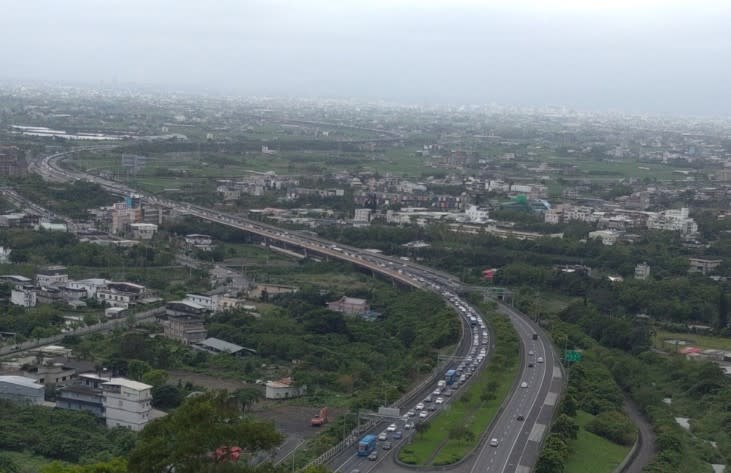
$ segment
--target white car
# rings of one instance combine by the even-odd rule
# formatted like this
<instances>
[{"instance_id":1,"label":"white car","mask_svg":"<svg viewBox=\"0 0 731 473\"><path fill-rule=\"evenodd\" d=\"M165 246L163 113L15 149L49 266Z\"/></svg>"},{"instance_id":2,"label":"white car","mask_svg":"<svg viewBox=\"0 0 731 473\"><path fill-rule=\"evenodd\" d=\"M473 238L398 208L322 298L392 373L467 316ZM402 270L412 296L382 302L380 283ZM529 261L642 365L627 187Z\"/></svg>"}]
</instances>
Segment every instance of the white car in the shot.
<instances>
[{"instance_id":1,"label":"white car","mask_svg":"<svg viewBox=\"0 0 731 473\"><path fill-rule=\"evenodd\" d=\"M444 399L441 397L437 397L435 401L436 404L442 404L444 403Z\"/></svg>"},{"instance_id":2,"label":"white car","mask_svg":"<svg viewBox=\"0 0 731 473\"><path fill-rule=\"evenodd\" d=\"M421 403L418 403L415 407L416 410L423 410L424 408L424 403L420 402Z\"/></svg>"},{"instance_id":3,"label":"white car","mask_svg":"<svg viewBox=\"0 0 731 473\"><path fill-rule=\"evenodd\" d=\"M528 383L526 382L522 382L520 386L522 388L526 388L528 387Z\"/></svg>"},{"instance_id":4,"label":"white car","mask_svg":"<svg viewBox=\"0 0 731 473\"><path fill-rule=\"evenodd\" d=\"M426 418L428 416L428 412L426 410L422 410L419 414L419 417L422 418Z\"/></svg>"},{"instance_id":5,"label":"white car","mask_svg":"<svg viewBox=\"0 0 731 473\"><path fill-rule=\"evenodd\" d=\"M537 360L538 363L544 363L544 358L542 357L538 357Z\"/></svg>"},{"instance_id":6,"label":"white car","mask_svg":"<svg viewBox=\"0 0 731 473\"><path fill-rule=\"evenodd\" d=\"M385 441L388 439L388 435L387 432L381 432L378 436L378 440L381 441Z\"/></svg>"},{"instance_id":7,"label":"white car","mask_svg":"<svg viewBox=\"0 0 731 473\"><path fill-rule=\"evenodd\" d=\"M530 350L528 353L529 356L534 356L534 351Z\"/></svg>"},{"instance_id":8,"label":"white car","mask_svg":"<svg viewBox=\"0 0 731 473\"><path fill-rule=\"evenodd\" d=\"M490 441L490 446L495 447L497 447L499 444L499 442L497 438L492 438Z\"/></svg>"},{"instance_id":9,"label":"white car","mask_svg":"<svg viewBox=\"0 0 731 473\"><path fill-rule=\"evenodd\" d=\"M416 415L416 412L412 409L407 412L407 416L412 417Z\"/></svg>"},{"instance_id":10,"label":"white car","mask_svg":"<svg viewBox=\"0 0 731 473\"><path fill-rule=\"evenodd\" d=\"M406 422L408 423L405 423L404 428L405 430L409 430L413 428L414 426L414 424L410 422Z\"/></svg>"},{"instance_id":11,"label":"white car","mask_svg":"<svg viewBox=\"0 0 731 473\"><path fill-rule=\"evenodd\" d=\"M397 430L397 425L394 423L393 423L389 425L386 430L389 432L393 432Z\"/></svg>"}]
</instances>

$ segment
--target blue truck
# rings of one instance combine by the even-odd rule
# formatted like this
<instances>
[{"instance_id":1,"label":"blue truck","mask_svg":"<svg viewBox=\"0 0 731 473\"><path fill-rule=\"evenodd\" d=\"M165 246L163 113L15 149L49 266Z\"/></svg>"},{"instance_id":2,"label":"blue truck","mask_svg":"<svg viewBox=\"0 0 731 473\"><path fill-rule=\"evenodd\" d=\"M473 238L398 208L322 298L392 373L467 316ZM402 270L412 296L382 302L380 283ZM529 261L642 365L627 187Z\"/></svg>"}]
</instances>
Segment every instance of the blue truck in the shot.
<instances>
[{"instance_id":1,"label":"blue truck","mask_svg":"<svg viewBox=\"0 0 731 473\"><path fill-rule=\"evenodd\" d=\"M445 376L445 380L447 385L452 385L458 378L458 376L456 370L452 369L451 369L446 372Z\"/></svg>"},{"instance_id":2,"label":"blue truck","mask_svg":"<svg viewBox=\"0 0 731 473\"><path fill-rule=\"evenodd\" d=\"M357 456L367 456L376 449L377 441L377 436L370 434L363 437L358 443L358 447Z\"/></svg>"}]
</instances>

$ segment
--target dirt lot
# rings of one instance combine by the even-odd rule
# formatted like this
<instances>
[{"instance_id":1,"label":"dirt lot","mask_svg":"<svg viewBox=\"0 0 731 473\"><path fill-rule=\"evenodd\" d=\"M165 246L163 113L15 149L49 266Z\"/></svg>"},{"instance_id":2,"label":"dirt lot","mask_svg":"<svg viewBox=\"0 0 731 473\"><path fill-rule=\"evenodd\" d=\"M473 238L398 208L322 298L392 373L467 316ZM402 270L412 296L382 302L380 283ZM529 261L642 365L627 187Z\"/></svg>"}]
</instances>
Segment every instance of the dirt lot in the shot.
<instances>
[{"instance_id":1,"label":"dirt lot","mask_svg":"<svg viewBox=\"0 0 731 473\"><path fill-rule=\"evenodd\" d=\"M231 379L227 379L214 376L189 371L177 370L168 370L170 377L169 382L176 385L179 379L183 383L189 382L196 386L203 387L210 390L216 390L225 389L229 391L235 391L244 388L260 388L263 393L264 388L261 386Z\"/></svg>"}]
</instances>

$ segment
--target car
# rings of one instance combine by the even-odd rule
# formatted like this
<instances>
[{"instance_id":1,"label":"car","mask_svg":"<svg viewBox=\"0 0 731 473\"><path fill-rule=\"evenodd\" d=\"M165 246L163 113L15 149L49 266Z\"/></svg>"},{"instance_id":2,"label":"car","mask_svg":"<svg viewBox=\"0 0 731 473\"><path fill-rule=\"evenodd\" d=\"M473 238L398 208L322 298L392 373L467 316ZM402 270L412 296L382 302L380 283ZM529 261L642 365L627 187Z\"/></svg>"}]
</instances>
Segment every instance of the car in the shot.
<instances>
[{"instance_id":1,"label":"car","mask_svg":"<svg viewBox=\"0 0 731 473\"><path fill-rule=\"evenodd\" d=\"M378 459L378 455L377 450L375 450L369 454L368 459L368 460L372 461L376 461Z\"/></svg>"},{"instance_id":2,"label":"car","mask_svg":"<svg viewBox=\"0 0 731 473\"><path fill-rule=\"evenodd\" d=\"M528 353L529 356L534 356L535 352L534 354L534 351L530 350Z\"/></svg>"},{"instance_id":3,"label":"car","mask_svg":"<svg viewBox=\"0 0 731 473\"><path fill-rule=\"evenodd\" d=\"M421 403L418 403L415 407L416 410L423 410L424 408L424 403L420 402Z\"/></svg>"},{"instance_id":4,"label":"car","mask_svg":"<svg viewBox=\"0 0 731 473\"><path fill-rule=\"evenodd\" d=\"M526 382L522 382L520 386L522 388L526 388L528 387L528 383Z\"/></svg>"},{"instance_id":5,"label":"car","mask_svg":"<svg viewBox=\"0 0 731 473\"><path fill-rule=\"evenodd\" d=\"M437 397L435 401L436 404L442 404L444 403L444 399L441 397Z\"/></svg>"},{"instance_id":6,"label":"car","mask_svg":"<svg viewBox=\"0 0 731 473\"><path fill-rule=\"evenodd\" d=\"M416 415L416 414L415 410L412 409L407 412L407 416L412 417Z\"/></svg>"},{"instance_id":7,"label":"car","mask_svg":"<svg viewBox=\"0 0 731 473\"><path fill-rule=\"evenodd\" d=\"M440 395L441 393L441 389L438 388L434 390L432 394L436 396Z\"/></svg>"},{"instance_id":8,"label":"car","mask_svg":"<svg viewBox=\"0 0 731 473\"><path fill-rule=\"evenodd\" d=\"M529 363L528 366L529 368L533 368L534 366L534 364L533 363Z\"/></svg>"},{"instance_id":9,"label":"car","mask_svg":"<svg viewBox=\"0 0 731 473\"><path fill-rule=\"evenodd\" d=\"M540 363L544 363L544 361L543 357L538 357L537 362Z\"/></svg>"},{"instance_id":10,"label":"car","mask_svg":"<svg viewBox=\"0 0 731 473\"><path fill-rule=\"evenodd\" d=\"M352 473L360 473L360 469L353 469L349 472Z\"/></svg>"},{"instance_id":11,"label":"car","mask_svg":"<svg viewBox=\"0 0 731 473\"><path fill-rule=\"evenodd\" d=\"M393 447L392 446L391 442L384 442L382 446L383 450L389 450Z\"/></svg>"},{"instance_id":12,"label":"car","mask_svg":"<svg viewBox=\"0 0 731 473\"><path fill-rule=\"evenodd\" d=\"M405 430L409 430L413 428L414 426L415 425L411 422L407 422L406 424L405 422L404 428Z\"/></svg>"},{"instance_id":13,"label":"car","mask_svg":"<svg viewBox=\"0 0 731 473\"><path fill-rule=\"evenodd\" d=\"M424 400L423 402L425 403L429 403L433 401L433 399L431 395L428 395Z\"/></svg>"},{"instance_id":14,"label":"car","mask_svg":"<svg viewBox=\"0 0 731 473\"><path fill-rule=\"evenodd\" d=\"M381 441L385 441L388 439L388 435L387 432L381 432L378 436L378 440Z\"/></svg>"},{"instance_id":15,"label":"car","mask_svg":"<svg viewBox=\"0 0 731 473\"><path fill-rule=\"evenodd\" d=\"M386 430L389 432L393 432L397 430L397 425L394 423L393 423L389 425Z\"/></svg>"},{"instance_id":16,"label":"car","mask_svg":"<svg viewBox=\"0 0 731 473\"><path fill-rule=\"evenodd\" d=\"M518 415L516 419L519 421L524 421L525 419L523 415Z\"/></svg>"},{"instance_id":17,"label":"car","mask_svg":"<svg viewBox=\"0 0 731 473\"><path fill-rule=\"evenodd\" d=\"M392 434L392 438L397 440L402 438L403 434L402 431L396 431Z\"/></svg>"},{"instance_id":18,"label":"car","mask_svg":"<svg viewBox=\"0 0 731 473\"><path fill-rule=\"evenodd\" d=\"M419 414L419 417L422 418L426 418L428 416L428 412L426 410L422 410Z\"/></svg>"},{"instance_id":19,"label":"car","mask_svg":"<svg viewBox=\"0 0 731 473\"><path fill-rule=\"evenodd\" d=\"M497 438L492 438L490 441L490 446L495 447L497 447L499 444L499 442Z\"/></svg>"},{"instance_id":20,"label":"car","mask_svg":"<svg viewBox=\"0 0 731 473\"><path fill-rule=\"evenodd\" d=\"M451 397L454 391L451 389L449 389L445 391L444 396Z\"/></svg>"},{"instance_id":21,"label":"car","mask_svg":"<svg viewBox=\"0 0 731 473\"><path fill-rule=\"evenodd\" d=\"M428 411L436 411L437 407L436 405L432 404L430 404L427 408Z\"/></svg>"}]
</instances>

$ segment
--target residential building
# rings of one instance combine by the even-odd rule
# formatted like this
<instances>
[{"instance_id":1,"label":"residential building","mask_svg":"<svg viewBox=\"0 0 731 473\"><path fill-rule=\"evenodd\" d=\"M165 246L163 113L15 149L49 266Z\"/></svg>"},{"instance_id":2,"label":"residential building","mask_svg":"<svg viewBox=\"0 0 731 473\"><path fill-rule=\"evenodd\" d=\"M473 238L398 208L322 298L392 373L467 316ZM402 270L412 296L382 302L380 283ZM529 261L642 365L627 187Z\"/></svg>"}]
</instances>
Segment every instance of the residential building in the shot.
<instances>
[{"instance_id":1,"label":"residential building","mask_svg":"<svg viewBox=\"0 0 731 473\"><path fill-rule=\"evenodd\" d=\"M54 287L64 285L68 282L67 268L64 266L46 266L38 271L35 282L38 287Z\"/></svg>"},{"instance_id":2,"label":"residential building","mask_svg":"<svg viewBox=\"0 0 731 473\"><path fill-rule=\"evenodd\" d=\"M191 302L183 301L175 301L166 304L165 317L162 323L164 336L181 342L185 344L192 344L200 342L207 337L207 331L204 325L204 320L205 314L209 311L205 307Z\"/></svg>"},{"instance_id":3,"label":"residential building","mask_svg":"<svg viewBox=\"0 0 731 473\"><path fill-rule=\"evenodd\" d=\"M0 398L20 403L38 404L42 404L44 400L45 390L44 385L36 383L34 379L22 376L4 375L0 377Z\"/></svg>"},{"instance_id":4,"label":"residential building","mask_svg":"<svg viewBox=\"0 0 731 473\"><path fill-rule=\"evenodd\" d=\"M368 312L370 308L368 302L364 299L343 296L342 298L336 301L330 302L327 303L328 309L337 312L343 313L349 315L355 315Z\"/></svg>"},{"instance_id":5,"label":"residential building","mask_svg":"<svg viewBox=\"0 0 731 473\"><path fill-rule=\"evenodd\" d=\"M24 152L15 146L2 146L0 149L0 176L4 177L21 176L26 174L28 165L24 157Z\"/></svg>"},{"instance_id":6,"label":"residential building","mask_svg":"<svg viewBox=\"0 0 731 473\"><path fill-rule=\"evenodd\" d=\"M647 228L651 229L673 231L679 231L684 235L697 233L698 227L695 221L689 217L689 212L688 208L682 208L680 209L673 209L651 214L647 221Z\"/></svg>"},{"instance_id":7,"label":"residential building","mask_svg":"<svg viewBox=\"0 0 731 473\"><path fill-rule=\"evenodd\" d=\"M0 227L15 228L34 228L39 224L40 216L21 212L17 212L15 213L11 213L0 215Z\"/></svg>"},{"instance_id":8,"label":"residential building","mask_svg":"<svg viewBox=\"0 0 731 473\"><path fill-rule=\"evenodd\" d=\"M57 408L89 412L98 417L104 417L105 413L103 399L102 384L111 380L109 377L103 377L93 373L82 373L70 384L65 386L59 390L56 403Z\"/></svg>"},{"instance_id":9,"label":"residential building","mask_svg":"<svg viewBox=\"0 0 731 473\"><path fill-rule=\"evenodd\" d=\"M140 302L146 296L146 287L137 284L125 282L108 282L107 286L103 288L97 288L96 295L96 299L109 305L109 306L127 308Z\"/></svg>"},{"instance_id":10,"label":"residential building","mask_svg":"<svg viewBox=\"0 0 731 473\"><path fill-rule=\"evenodd\" d=\"M142 383L123 378L113 378L109 381L102 383L103 404L107 427L127 427L134 431L141 431L150 419L151 403L152 398L151 391L152 386Z\"/></svg>"},{"instance_id":11,"label":"residential building","mask_svg":"<svg viewBox=\"0 0 731 473\"><path fill-rule=\"evenodd\" d=\"M306 386L296 386L291 378L287 377L276 381L266 381L265 399L287 399L302 396L306 391Z\"/></svg>"},{"instance_id":12,"label":"residential building","mask_svg":"<svg viewBox=\"0 0 731 473\"><path fill-rule=\"evenodd\" d=\"M601 240L603 245L611 245L615 244L621 233L615 230L599 230L595 231L589 232L588 237L589 239L593 239L597 238Z\"/></svg>"},{"instance_id":13,"label":"residential building","mask_svg":"<svg viewBox=\"0 0 731 473\"><path fill-rule=\"evenodd\" d=\"M649 265L645 262L638 264L635 268L635 279L646 280L650 275L651 270Z\"/></svg>"},{"instance_id":14,"label":"residential building","mask_svg":"<svg viewBox=\"0 0 731 473\"><path fill-rule=\"evenodd\" d=\"M211 337L201 341L192 346L193 348L215 354L220 353L228 353L234 355L243 355L249 353L256 354L255 350L237 345L220 339Z\"/></svg>"},{"instance_id":15,"label":"residential building","mask_svg":"<svg viewBox=\"0 0 731 473\"><path fill-rule=\"evenodd\" d=\"M202 307L208 310L213 311L216 309L214 300L214 296L198 294L188 293L183 301L192 303Z\"/></svg>"},{"instance_id":16,"label":"residential building","mask_svg":"<svg viewBox=\"0 0 731 473\"><path fill-rule=\"evenodd\" d=\"M469 205L465 211L465 214L468 220L473 223L486 223L489 219L489 213L488 209L483 207L479 207L476 205Z\"/></svg>"},{"instance_id":17,"label":"residential building","mask_svg":"<svg viewBox=\"0 0 731 473\"><path fill-rule=\"evenodd\" d=\"M0 247L0 263L5 264L9 262L9 258L12 251L11 249L7 249L1 246Z\"/></svg>"},{"instance_id":18,"label":"residential building","mask_svg":"<svg viewBox=\"0 0 731 473\"><path fill-rule=\"evenodd\" d=\"M718 259L689 258L689 262L690 266L688 272L691 273L700 273L703 275L707 275L714 271L717 267L721 264L722 260Z\"/></svg>"},{"instance_id":19,"label":"residential building","mask_svg":"<svg viewBox=\"0 0 731 473\"><path fill-rule=\"evenodd\" d=\"M131 223L130 226L132 237L133 238L141 240L151 240L158 229L158 225L151 223Z\"/></svg>"},{"instance_id":20,"label":"residential building","mask_svg":"<svg viewBox=\"0 0 731 473\"><path fill-rule=\"evenodd\" d=\"M11 298L10 302L14 305L16 305L27 308L34 307L37 305L37 296L35 288L31 285L18 285L11 289Z\"/></svg>"},{"instance_id":21,"label":"residential building","mask_svg":"<svg viewBox=\"0 0 731 473\"><path fill-rule=\"evenodd\" d=\"M100 278L89 278L91 279L75 280L70 280L66 283L66 287L69 288L79 290L84 290L86 293L88 298L96 298L96 294L99 289L107 288L107 285L110 281Z\"/></svg>"},{"instance_id":22,"label":"residential building","mask_svg":"<svg viewBox=\"0 0 731 473\"><path fill-rule=\"evenodd\" d=\"M188 247L194 248L205 251L210 251L212 248L212 237L208 235L200 234L189 234L184 237L185 242Z\"/></svg>"},{"instance_id":23,"label":"residential building","mask_svg":"<svg viewBox=\"0 0 731 473\"><path fill-rule=\"evenodd\" d=\"M356 223L365 224L369 223L371 218L372 210L368 208L360 208L355 210L353 222Z\"/></svg>"}]
</instances>

